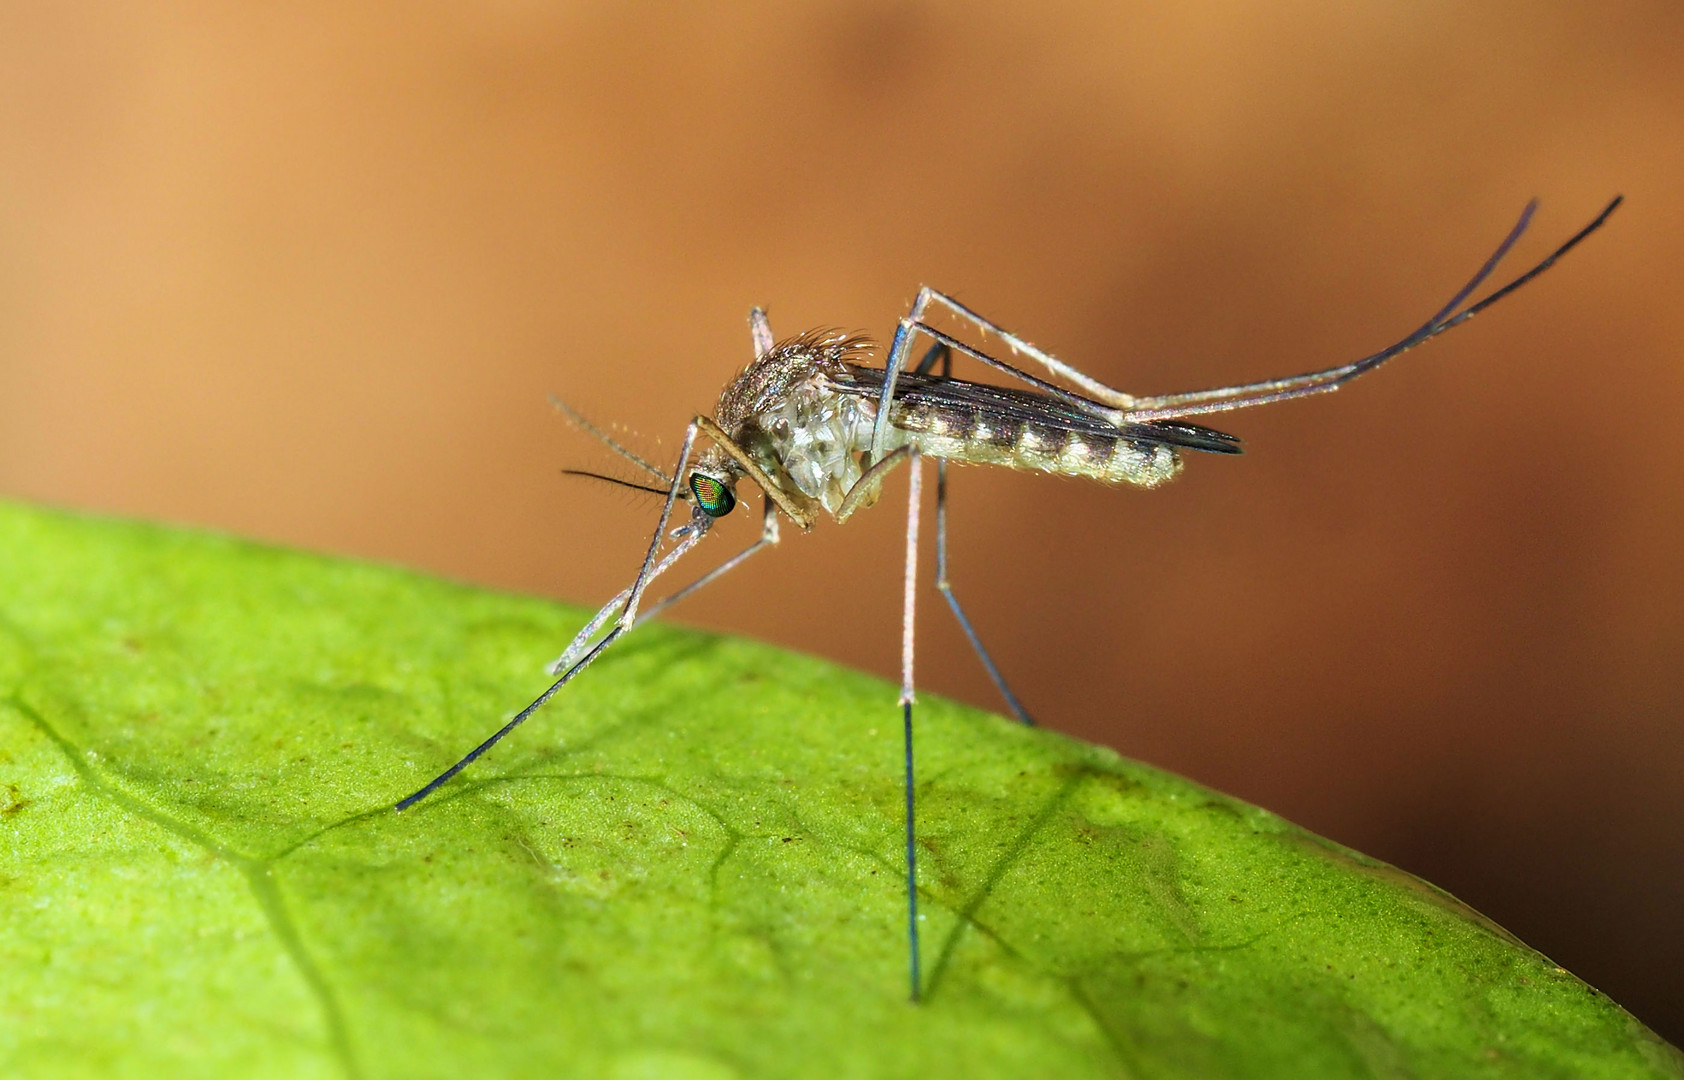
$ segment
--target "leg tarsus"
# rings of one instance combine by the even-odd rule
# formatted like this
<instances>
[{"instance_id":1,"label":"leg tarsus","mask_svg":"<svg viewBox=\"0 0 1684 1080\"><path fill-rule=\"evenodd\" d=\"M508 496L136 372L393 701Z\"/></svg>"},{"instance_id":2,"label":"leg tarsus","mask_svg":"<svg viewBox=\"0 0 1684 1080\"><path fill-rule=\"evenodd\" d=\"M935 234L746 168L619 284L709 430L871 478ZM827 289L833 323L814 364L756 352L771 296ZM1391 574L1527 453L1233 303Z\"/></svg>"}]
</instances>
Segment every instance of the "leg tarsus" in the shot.
<instances>
[{"instance_id":1,"label":"leg tarsus","mask_svg":"<svg viewBox=\"0 0 1684 1080\"><path fill-rule=\"evenodd\" d=\"M906 853L910 995L910 1000L914 1003L921 1001L921 983L916 868L914 759L913 752L912 700L902 702L905 754Z\"/></svg>"},{"instance_id":2,"label":"leg tarsus","mask_svg":"<svg viewBox=\"0 0 1684 1080\"><path fill-rule=\"evenodd\" d=\"M934 367L937 362L941 362L944 376L951 376L951 349L944 342L936 341L913 370L915 374L928 374Z\"/></svg>"},{"instance_id":3,"label":"leg tarsus","mask_svg":"<svg viewBox=\"0 0 1684 1080\"><path fill-rule=\"evenodd\" d=\"M1035 722L1008 685L978 635L953 591L948 572L946 521L946 461L937 461L937 559L936 584L987 673L1016 719L1028 726L1035 726Z\"/></svg>"},{"instance_id":4,"label":"leg tarsus","mask_svg":"<svg viewBox=\"0 0 1684 1080\"><path fill-rule=\"evenodd\" d=\"M1035 721L1009 687L985 648L948 584L937 584L982 665L1016 719L1027 726L1037 726Z\"/></svg>"},{"instance_id":5,"label":"leg tarsus","mask_svg":"<svg viewBox=\"0 0 1684 1080\"><path fill-rule=\"evenodd\" d=\"M686 598L719 578L765 548L779 543L779 536L776 504L769 496L763 500L763 523L761 537L748 547L688 585L669 595L638 615L637 625L655 617L658 613Z\"/></svg>"}]
</instances>

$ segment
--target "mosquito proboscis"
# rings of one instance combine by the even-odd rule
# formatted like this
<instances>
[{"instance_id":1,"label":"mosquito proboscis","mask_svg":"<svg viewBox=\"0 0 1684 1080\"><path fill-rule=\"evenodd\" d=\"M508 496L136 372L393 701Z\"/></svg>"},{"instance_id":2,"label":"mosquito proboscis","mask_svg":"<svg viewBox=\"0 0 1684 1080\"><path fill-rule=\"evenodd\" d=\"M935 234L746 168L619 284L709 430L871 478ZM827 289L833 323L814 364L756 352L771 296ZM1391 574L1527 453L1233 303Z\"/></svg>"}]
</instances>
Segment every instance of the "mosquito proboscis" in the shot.
<instances>
[{"instance_id":1,"label":"mosquito proboscis","mask_svg":"<svg viewBox=\"0 0 1684 1080\"><path fill-rule=\"evenodd\" d=\"M762 308L749 313L755 359L723 389L713 416L698 415L687 425L675 468L670 473L626 448L569 407L555 402L574 422L651 478L651 485L598 477L665 496L654 533L635 579L594 615L550 668L556 681L490 737L393 809L406 810L449 781L540 708L625 633L779 542L779 514L806 532L824 512L840 523L876 502L885 476L904 464L910 472L902 631L901 711L905 768L905 858L911 999L921 997L913 752L915 596L923 458L936 459L936 585L996 688L1018 721L1034 723L986 650L953 591L948 574L946 520L947 462L1001 465L1152 489L1173 478L1181 469L1181 451L1239 454L1239 439L1188 419L1327 392L1468 320L1533 279L1602 225L1623 200L1616 196L1593 220L1526 272L1477 301L1469 302L1525 232L1538 206L1535 199L1473 278L1424 325L1391 346L1349 363L1309 373L1193 392L1136 397L1100 383L947 295L924 286L897 326L884 368L867 365L871 345L861 337L817 330L778 343ZM688 585L642 610L645 591L737 505L736 486L747 478L763 495L761 535L754 543ZM933 307L944 311L1045 370L1045 379L965 343L925 321ZM1016 379L1028 389L958 380L950 374L955 353ZM916 366L906 366L920 334L932 342ZM668 531L678 502L689 503L689 519Z\"/></svg>"}]
</instances>

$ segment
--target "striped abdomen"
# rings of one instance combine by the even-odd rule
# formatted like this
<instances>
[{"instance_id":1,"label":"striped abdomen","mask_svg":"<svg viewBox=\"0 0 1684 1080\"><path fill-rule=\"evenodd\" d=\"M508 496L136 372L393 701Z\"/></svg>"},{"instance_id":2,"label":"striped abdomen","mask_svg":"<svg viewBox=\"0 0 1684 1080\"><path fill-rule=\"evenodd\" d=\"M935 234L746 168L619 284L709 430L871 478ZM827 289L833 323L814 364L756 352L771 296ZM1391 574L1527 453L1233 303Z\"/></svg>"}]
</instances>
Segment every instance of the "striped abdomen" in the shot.
<instances>
[{"instance_id":1,"label":"striped abdomen","mask_svg":"<svg viewBox=\"0 0 1684 1080\"><path fill-rule=\"evenodd\" d=\"M897 399L889 422L923 453L936 458L1046 472L1151 488L1170 480L1180 471L1181 461L1175 448L1156 442L1129 438L1122 429L1103 428L1098 424L1083 425L1084 430L1031 420L1006 411L946 402L939 404Z\"/></svg>"}]
</instances>

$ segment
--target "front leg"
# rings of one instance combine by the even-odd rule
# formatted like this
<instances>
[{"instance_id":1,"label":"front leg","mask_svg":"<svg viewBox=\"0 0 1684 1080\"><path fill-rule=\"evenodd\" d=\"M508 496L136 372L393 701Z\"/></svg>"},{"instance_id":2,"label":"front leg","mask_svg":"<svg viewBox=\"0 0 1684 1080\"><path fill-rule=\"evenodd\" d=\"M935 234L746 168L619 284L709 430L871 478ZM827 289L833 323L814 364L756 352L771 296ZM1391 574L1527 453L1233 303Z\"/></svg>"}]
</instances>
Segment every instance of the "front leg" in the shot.
<instances>
[{"instance_id":1,"label":"front leg","mask_svg":"<svg viewBox=\"0 0 1684 1080\"><path fill-rule=\"evenodd\" d=\"M776 503L768 495L763 502L762 535L748 547L693 582L661 600L639 616L638 624L655 617L659 612L681 601L740 565L762 550L779 543L779 533Z\"/></svg>"}]
</instances>

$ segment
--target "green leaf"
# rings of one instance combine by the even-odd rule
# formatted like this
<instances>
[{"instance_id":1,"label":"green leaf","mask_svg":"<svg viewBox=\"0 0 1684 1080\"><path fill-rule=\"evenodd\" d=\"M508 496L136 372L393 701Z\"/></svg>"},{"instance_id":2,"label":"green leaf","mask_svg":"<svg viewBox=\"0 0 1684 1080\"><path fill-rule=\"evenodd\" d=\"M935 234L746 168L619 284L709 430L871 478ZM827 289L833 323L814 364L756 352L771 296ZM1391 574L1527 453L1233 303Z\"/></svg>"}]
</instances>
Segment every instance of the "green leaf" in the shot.
<instances>
[{"instance_id":1,"label":"green leaf","mask_svg":"<svg viewBox=\"0 0 1684 1080\"><path fill-rule=\"evenodd\" d=\"M625 639L516 735L439 794L400 816L389 809L546 684L540 667L582 622L579 611L375 566L281 551L220 537L0 505L0 1076L730 1077L877 1076L1682 1077L1684 1059L1610 1001L1442 892L1250 806L1091 746L930 698L918 707L925 1004L906 1002L899 727L893 691L877 680L747 642L652 625Z\"/></svg>"}]
</instances>

